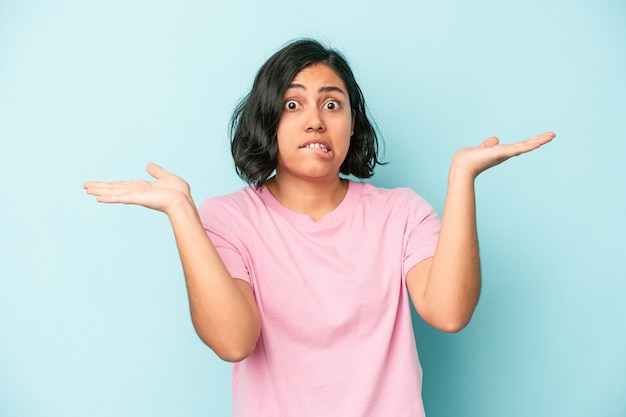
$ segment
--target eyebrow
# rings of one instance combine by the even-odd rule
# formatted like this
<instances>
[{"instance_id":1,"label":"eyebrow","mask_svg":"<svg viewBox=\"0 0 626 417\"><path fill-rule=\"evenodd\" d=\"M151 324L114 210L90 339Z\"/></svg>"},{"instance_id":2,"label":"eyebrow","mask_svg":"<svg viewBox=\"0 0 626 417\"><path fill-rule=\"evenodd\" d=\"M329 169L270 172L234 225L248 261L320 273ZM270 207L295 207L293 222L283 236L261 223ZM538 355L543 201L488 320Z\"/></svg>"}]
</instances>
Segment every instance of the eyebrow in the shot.
<instances>
[{"instance_id":1,"label":"eyebrow","mask_svg":"<svg viewBox=\"0 0 626 417\"><path fill-rule=\"evenodd\" d=\"M340 87L334 86L324 86L319 88L318 92L338 92L346 96L347 96L346 92L342 89ZM296 83L292 83L286 88L289 89L295 88L300 89L302 89L306 91L306 87L304 85Z\"/></svg>"}]
</instances>

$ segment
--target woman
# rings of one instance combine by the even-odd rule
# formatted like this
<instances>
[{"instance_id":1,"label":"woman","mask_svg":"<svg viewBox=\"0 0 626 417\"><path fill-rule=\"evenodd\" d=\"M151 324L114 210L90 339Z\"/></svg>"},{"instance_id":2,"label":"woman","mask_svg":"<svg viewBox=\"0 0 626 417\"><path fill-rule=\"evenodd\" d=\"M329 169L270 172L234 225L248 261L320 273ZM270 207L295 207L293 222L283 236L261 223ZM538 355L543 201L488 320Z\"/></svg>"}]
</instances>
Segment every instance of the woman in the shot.
<instances>
[{"instance_id":1,"label":"woman","mask_svg":"<svg viewBox=\"0 0 626 417\"><path fill-rule=\"evenodd\" d=\"M421 373L411 323L409 297L423 319L441 331L457 332L469 323L480 294L480 270L475 218L474 181L479 173L514 156L536 149L556 136L549 132L512 145L501 145L494 136L475 147L461 149L453 156L449 173L448 190L441 223L431 206L409 189L386 190L340 177L340 173L368 179L378 162L376 133L367 117L362 94L344 57L312 40L297 40L275 53L260 69L250 93L237 108L232 120L232 147L237 173L252 185L230 195L206 200L198 212L194 206L187 183L153 163L146 168L156 182L86 182L87 193L98 196L99 202L136 204L166 212L173 228L186 279L193 323L200 338L222 359L233 362L233 408L235 416L423 416Z\"/></svg>"}]
</instances>

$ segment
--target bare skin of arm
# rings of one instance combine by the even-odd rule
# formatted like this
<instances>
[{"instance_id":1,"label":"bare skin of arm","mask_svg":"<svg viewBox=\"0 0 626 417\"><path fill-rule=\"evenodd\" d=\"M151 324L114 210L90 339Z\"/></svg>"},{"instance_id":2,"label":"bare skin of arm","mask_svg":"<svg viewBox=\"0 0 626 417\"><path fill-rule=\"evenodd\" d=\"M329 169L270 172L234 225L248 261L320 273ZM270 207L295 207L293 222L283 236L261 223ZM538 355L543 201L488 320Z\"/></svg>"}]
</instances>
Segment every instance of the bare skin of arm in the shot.
<instances>
[{"instance_id":1,"label":"bare skin of arm","mask_svg":"<svg viewBox=\"0 0 626 417\"><path fill-rule=\"evenodd\" d=\"M83 185L87 193L96 196L99 202L110 203L137 204L166 213L172 225L186 280L193 324L200 338L225 361L241 361L254 351L260 332L259 315L250 284L231 277L203 228L186 182L155 164L148 164L147 171L157 181L88 182ZM477 304L480 291L480 270L476 229L474 193L474 180L479 173L514 156L531 151L550 141L555 135L549 132L513 145L499 145L497 138L490 138L477 147L460 149L453 157L449 177L449 185L438 244L434 256L413 267L407 275L407 285L413 302L419 314L434 327L447 332L458 331L467 325Z\"/></svg>"},{"instance_id":2,"label":"bare skin of arm","mask_svg":"<svg viewBox=\"0 0 626 417\"><path fill-rule=\"evenodd\" d=\"M97 201L107 203L135 204L161 211L167 214L173 229L187 284L192 321L195 329L201 339L222 359L233 362L242 360L251 354L255 347L260 333L260 322L259 315L251 287L247 282L231 277L203 228L196 208L191 197L189 187L185 181L155 164L148 164L147 171L157 181L88 182L83 185L87 193L98 197Z\"/></svg>"},{"instance_id":3,"label":"bare skin of arm","mask_svg":"<svg viewBox=\"0 0 626 417\"><path fill-rule=\"evenodd\" d=\"M476 147L464 148L455 153L452 159L448 180L448 190L445 202L439 239L434 256L414 266L407 274L407 287L417 311L423 319L437 329L448 332L456 332L464 328L469 322L478 302L481 284L481 278L476 223L476 216L474 184L476 178L480 173L513 157L536 149L552 140L556 136L551 132L547 132L530 139L512 144L500 144L497 138L493 137L486 140Z\"/></svg>"}]
</instances>

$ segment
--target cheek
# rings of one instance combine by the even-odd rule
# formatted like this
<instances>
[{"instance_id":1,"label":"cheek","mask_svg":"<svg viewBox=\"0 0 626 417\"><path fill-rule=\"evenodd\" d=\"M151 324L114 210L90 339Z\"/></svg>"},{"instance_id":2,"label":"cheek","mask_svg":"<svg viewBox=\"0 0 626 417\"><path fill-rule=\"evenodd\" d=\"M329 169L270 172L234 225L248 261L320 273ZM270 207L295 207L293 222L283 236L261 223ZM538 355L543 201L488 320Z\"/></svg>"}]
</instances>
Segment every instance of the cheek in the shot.
<instances>
[{"instance_id":1,"label":"cheek","mask_svg":"<svg viewBox=\"0 0 626 417\"><path fill-rule=\"evenodd\" d=\"M348 143L352 140L351 139L353 132L353 124L352 122L349 118L343 125L341 129L342 133L342 135L346 138L346 142Z\"/></svg>"},{"instance_id":2,"label":"cheek","mask_svg":"<svg viewBox=\"0 0 626 417\"><path fill-rule=\"evenodd\" d=\"M278 151L280 151L281 145L285 142L285 138L288 136L287 133L287 129L285 128L285 124L281 121L277 129L276 134Z\"/></svg>"},{"instance_id":3,"label":"cheek","mask_svg":"<svg viewBox=\"0 0 626 417\"><path fill-rule=\"evenodd\" d=\"M294 130L294 122L292 119L285 117L281 117L278 124L277 131L277 137L279 141L283 141L289 138L293 134Z\"/></svg>"},{"instance_id":4,"label":"cheek","mask_svg":"<svg viewBox=\"0 0 626 417\"><path fill-rule=\"evenodd\" d=\"M294 141L294 131L289 123L285 123L281 120L278 127L276 134L277 161L280 164L282 164L284 160L284 156L292 152Z\"/></svg>"}]
</instances>

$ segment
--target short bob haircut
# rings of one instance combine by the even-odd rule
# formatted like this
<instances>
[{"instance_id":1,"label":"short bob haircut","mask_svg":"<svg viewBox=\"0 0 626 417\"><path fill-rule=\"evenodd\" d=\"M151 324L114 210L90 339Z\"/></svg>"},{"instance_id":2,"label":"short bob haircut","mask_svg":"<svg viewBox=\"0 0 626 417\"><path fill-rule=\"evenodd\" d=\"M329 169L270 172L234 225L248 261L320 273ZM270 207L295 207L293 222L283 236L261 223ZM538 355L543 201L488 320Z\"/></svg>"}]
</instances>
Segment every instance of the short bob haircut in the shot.
<instances>
[{"instance_id":1,"label":"short bob haircut","mask_svg":"<svg viewBox=\"0 0 626 417\"><path fill-rule=\"evenodd\" d=\"M343 81L346 86L355 120L354 130L347 155L340 168L340 173L361 178L372 177L375 166L383 164L378 158L378 140L376 130L367 117L363 95L346 60L338 51L326 48L317 41L310 39L299 39L289 43L269 58L262 66L257 74L251 91L235 108L230 124L231 150L234 160L237 174L248 183L261 188L276 169L278 158L277 131L283 108L284 93L297 74L303 69L314 64L323 63L333 69Z\"/></svg>"}]
</instances>

